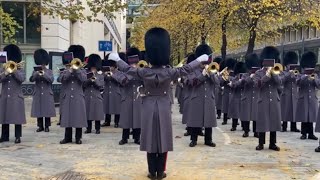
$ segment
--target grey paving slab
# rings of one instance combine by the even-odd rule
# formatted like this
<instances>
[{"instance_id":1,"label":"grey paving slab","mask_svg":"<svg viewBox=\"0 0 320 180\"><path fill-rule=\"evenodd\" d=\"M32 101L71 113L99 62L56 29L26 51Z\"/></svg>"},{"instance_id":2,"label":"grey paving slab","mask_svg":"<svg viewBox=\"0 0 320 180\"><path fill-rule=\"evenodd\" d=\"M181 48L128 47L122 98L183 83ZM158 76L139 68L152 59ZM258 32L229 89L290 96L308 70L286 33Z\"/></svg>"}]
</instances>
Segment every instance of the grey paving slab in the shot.
<instances>
[{"instance_id":1,"label":"grey paving slab","mask_svg":"<svg viewBox=\"0 0 320 180\"><path fill-rule=\"evenodd\" d=\"M181 116L178 112L178 107L176 103L173 107L174 151L169 152L167 170L169 180L184 179L204 180L219 179L228 180L241 179L245 180L256 179L279 179L283 180L298 179L320 179L320 154L314 153L314 148L318 145L317 141L306 140L302 141L299 133L278 133L278 141L281 151L277 152L266 150L260 152L254 151L258 140L252 136L246 139L242 138L242 132L239 127L237 132L230 132L231 121L227 126L221 126L221 120L219 120L219 129L214 129L213 138L218 147L212 148L203 145L203 137L199 138L198 146L194 148L188 147L190 137L183 137L184 127L181 123ZM33 179L92 179L96 180L105 179L129 180L134 179L147 179L146 152L139 152L139 148L131 139L129 144L122 146L117 145L121 135L121 129L116 129L112 127L103 128L100 135L92 134L83 136L83 145L74 144L60 145L59 142L63 137L64 130L55 125L58 119L54 118L50 133L36 133L35 120L28 118L28 124L24 125L22 143L18 145L13 144L13 131L11 131L11 141L0 145L0 179L26 180ZM30 117L30 99L26 98L27 116Z\"/></svg>"}]
</instances>

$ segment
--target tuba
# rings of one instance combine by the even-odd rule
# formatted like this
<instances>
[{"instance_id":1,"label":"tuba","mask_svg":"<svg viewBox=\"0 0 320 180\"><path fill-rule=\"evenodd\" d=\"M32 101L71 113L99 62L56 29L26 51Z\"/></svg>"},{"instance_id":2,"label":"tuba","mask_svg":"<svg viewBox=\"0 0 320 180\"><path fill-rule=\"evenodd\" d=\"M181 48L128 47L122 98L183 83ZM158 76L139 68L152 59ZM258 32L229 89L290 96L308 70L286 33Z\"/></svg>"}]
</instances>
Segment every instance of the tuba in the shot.
<instances>
[{"instance_id":1,"label":"tuba","mask_svg":"<svg viewBox=\"0 0 320 180\"><path fill-rule=\"evenodd\" d=\"M142 60L140 60L137 64L138 69L139 68L143 68L148 67L148 63L146 61Z\"/></svg>"},{"instance_id":2,"label":"tuba","mask_svg":"<svg viewBox=\"0 0 320 180\"><path fill-rule=\"evenodd\" d=\"M72 69L77 70L84 67L85 65L86 67L86 63L82 63L82 61L80 59L76 58L75 58L70 62L69 66L70 65Z\"/></svg>"},{"instance_id":3,"label":"tuba","mask_svg":"<svg viewBox=\"0 0 320 180\"><path fill-rule=\"evenodd\" d=\"M18 69L22 68L24 64L24 61L22 61L19 63L17 63L13 61L10 61L6 62L4 65L3 63L3 68L6 70L4 71L10 74L14 72Z\"/></svg>"},{"instance_id":4,"label":"tuba","mask_svg":"<svg viewBox=\"0 0 320 180\"><path fill-rule=\"evenodd\" d=\"M210 74L214 74L218 73L220 68L219 64L215 62L212 62L207 66L206 71Z\"/></svg>"}]
</instances>

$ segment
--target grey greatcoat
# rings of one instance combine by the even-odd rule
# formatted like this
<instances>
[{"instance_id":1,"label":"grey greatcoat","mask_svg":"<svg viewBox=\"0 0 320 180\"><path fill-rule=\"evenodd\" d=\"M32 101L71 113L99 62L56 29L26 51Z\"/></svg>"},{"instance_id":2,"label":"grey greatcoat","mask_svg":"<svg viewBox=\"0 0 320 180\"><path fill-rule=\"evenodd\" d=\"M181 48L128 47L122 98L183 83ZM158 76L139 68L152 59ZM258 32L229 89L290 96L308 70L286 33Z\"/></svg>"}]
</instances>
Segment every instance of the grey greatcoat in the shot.
<instances>
[{"instance_id":1,"label":"grey greatcoat","mask_svg":"<svg viewBox=\"0 0 320 180\"><path fill-rule=\"evenodd\" d=\"M254 83L253 78L251 78L249 73L247 73L242 76L244 87L241 97L240 107L241 105L240 120L243 121L256 121L257 119L258 107L258 90L255 86L254 88Z\"/></svg>"},{"instance_id":2,"label":"grey greatcoat","mask_svg":"<svg viewBox=\"0 0 320 180\"><path fill-rule=\"evenodd\" d=\"M102 94L101 96L100 89L104 88L103 87L104 83L104 76L101 74L96 73L93 75L97 78L93 81L91 79L87 79L84 83L83 85L85 97L86 110L87 120L93 120L95 121L104 120L103 101Z\"/></svg>"},{"instance_id":3,"label":"grey greatcoat","mask_svg":"<svg viewBox=\"0 0 320 180\"><path fill-rule=\"evenodd\" d=\"M142 81L138 79L119 71L117 71L111 76L122 86L121 89L121 104L120 119L119 126L124 129L137 129L141 128L141 103L142 105L141 97L138 93L137 89L139 88L137 87L142 87L143 83Z\"/></svg>"},{"instance_id":4,"label":"grey greatcoat","mask_svg":"<svg viewBox=\"0 0 320 180\"><path fill-rule=\"evenodd\" d=\"M170 85L171 81L175 80L179 77L186 75L194 69L200 65L200 63L196 61L193 62L180 68L168 68L164 67L144 68L140 69L131 67L123 61L120 61L117 63L120 70L125 72L130 75L142 79L145 87L146 96L142 97L141 120L141 137L140 150L145 151L149 153L162 153L174 150L173 149L172 120L171 115L171 104L169 95Z\"/></svg>"},{"instance_id":5,"label":"grey greatcoat","mask_svg":"<svg viewBox=\"0 0 320 180\"><path fill-rule=\"evenodd\" d=\"M105 74L104 79L105 85L104 83L103 99L104 113L107 114L120 114L121 93L120 88L120 84L110 76L106 75Z\"/></svg>"},{"instance_id":6,"label":"grey greatcoat","mask_svg":"<svg viewBox=\"0 0 320 180\"><path fill-rule=\"evenodd\" d=\"M219 76L220 84L221 85L223 90L222 95L222 109L221 107L222 113L226 113L226 114L228 113L229 103L229 97L231 94L231 90L230 86L229 86L227 81L225 81L220 77Z\"/></svg>"},{"instance_id":7,"label":"grey greatcoat","mask_svg":"<svg viewBox=\"0 0 320 180\"><path fill-rule=\"evenodd\" d=\"M283 71L280 76L283 86L283 92L281 96L281 107L282 121L287 121L294 122L295 120L297 104L298 94L298 90L296 82L296 78L294 74L288 71Z\"/></svg>"},{"instance_id":8,"label":"grey greatcoat","mask_svg":"<svg viewBox=\"0 0 320 180\"><path fill-rule=\"evenodd\" d=\"M192 112L190 108L191 106L190 101L191 103L191 96L193 88L193 83L195 80L195 73L191 72L193 73L188 74L183 80L184 81L183 84L184 84L183 89L183 101L182 99L183 105L182 103L183 107L182 124L188 124L186 123L190 120Z\"/></svg>"},{"instance_id":9,"label":"grey greatcoat","mask_svg":"<svg viewBox=\"0 0 320 180\"><path fill-rule=\"evenodd\" d=\"M215 95L216 109L218 110L222 110L222 98L223 90L221 86L216 86L214 91Z\"/></svg>"},{"instance_id":10,"label":"grey greatcoat","mask_svg":"<svg viewBox=\"0 0 320 180\"><path fill-rule=\"evenodd\" d=\"M299 88L298 95L298 99L296 111L296 122L316 122L317 117L318 105L318 98L316 94L316 88L320 88L320 83L318 79L314 80L309 80L309 79L307 75L298 75L297 80L297 84Z\"/></svg>"},{"instance_id":11,"label":"grey greatcoat","mask_svg":"<svg viewBox=\"0 0 320 180\"><path fill-rule=\"evenodd\" d=\"M33 96L32 106L31 113L31 117L37 117L35 118L46 117L55 117L56 115L53 93L52 88L52 84L54 80L52 70L48 69L43 69L44 73L41 77L38 72L34 71L33 72L31 77L30 78L30 82L35 82L35 88Z\"/></svg>"},{"instance_id":12,"label":"grey greatcoat","mask_svg":"<svg viewBox=\"0 0 320 180\"><path fill-rule=\"evenodd\" d=\"M61 90L62 96L62 98L60 104L62 105L61 112L61 122L60 126L63 127L69 127L78 128L87 127L87 120L85 102L85 98L84 96L82 84L86 81L86 74L85 70L80 69L82 70L76 70L71 73L69 70L63 71L58 78L58 82L61 82L64 86L64 88L62 92Z\"/></svg>"},{"instance_id":13,"label":"grey greatcoat","mask_svg":"<svg viewBox=\"0 0 320 180\"><path fill-rule=\"evenodd\" d=\"M257 132L269 132L280 131L281 129L281 113L280 98L278 90L281 85L281 80L279 76L277 75L271 75L271 77L266 76L266 69L263 69L256 72L254 78L255 86L259 88L258 103L258 115L256 129Z\"/></svg>"},{"instance_id":14,"label":"grey greatcoat","mask_svg":"<svg viewBox=\"0 0 320 180\"><path fill-rule=\"evenodd\" d=\"M193 87L192 92L190 98L190 106L189 104L190 113L188 116L187 127L203 127L208 128L215 127L217 126L216 115L215 99L214 92L215 86L219 85L218 84L218 79L215 74L210 75L210 77L206 76L203 76L201 67L199 68L194 71L195 75L195 80L193 83Z\"/></svg>"},{"instance_id":15,"label":"grey greatcoat","mask_svg":"<svg viewBox=\"0 0 320 180\"><path fill-rule=\"evenodd\" d=\"M241 94L243 87L243 81L241 81L239 80L239 76L235 76L237 77L230 77L231 79L231 93L229 97L229 101L228 116L230 118L236 119L240 118L240 106Z\"/></svg>"},{"instance_id":16,"label":"grey greatcoat","mask_svg":"<svg viewBox=\"0 0 320 180\"><path fill-rule=\"evenodd\" d=\"M2 88L0 100L0 124L25 124L26 122L25 111L24 99L23 95L21 91L21 86L22 82L26 79L25 73L23 70L19 69L13 73L6 75L3 73L4 71L2 68L0 72L1 73L0 78L0 83L2 83Z\"/></svg>"}]
</instances>

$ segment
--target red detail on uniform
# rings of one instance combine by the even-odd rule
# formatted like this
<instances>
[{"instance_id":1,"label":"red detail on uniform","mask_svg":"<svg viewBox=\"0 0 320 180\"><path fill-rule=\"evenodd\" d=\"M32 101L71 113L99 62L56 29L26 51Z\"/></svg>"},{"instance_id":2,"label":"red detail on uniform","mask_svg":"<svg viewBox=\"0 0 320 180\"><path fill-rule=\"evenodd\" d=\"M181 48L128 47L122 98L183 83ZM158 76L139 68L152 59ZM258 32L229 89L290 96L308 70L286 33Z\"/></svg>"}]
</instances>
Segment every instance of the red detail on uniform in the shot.
<instances>
[{"instance_id":1,"label":"red detail on uniform","mask_svg":"<svg viewBox=\"0 0 320 180\"><path fill-rule=\"evenodd\" d=\"M165 154L164 170L165 172L166 170L166 165L168 153L167 151Z\"/></svg>"}]
</instances>

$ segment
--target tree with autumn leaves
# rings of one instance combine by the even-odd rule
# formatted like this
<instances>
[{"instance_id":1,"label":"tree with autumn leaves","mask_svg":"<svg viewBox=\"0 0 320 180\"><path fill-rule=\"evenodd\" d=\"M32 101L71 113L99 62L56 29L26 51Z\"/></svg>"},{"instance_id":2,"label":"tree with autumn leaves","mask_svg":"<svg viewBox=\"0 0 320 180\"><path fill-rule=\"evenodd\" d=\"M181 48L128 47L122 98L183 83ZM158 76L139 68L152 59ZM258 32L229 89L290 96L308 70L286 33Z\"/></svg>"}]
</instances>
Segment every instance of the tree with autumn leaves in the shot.
<instances>
[{"instance_id":1,"label":"tree with autumn leaves","mask_svg":"<svg viewBox=\"0 0 320 180\"><path fill-rule=\"evenodd\" d=\"M32 14L39 17L39 14L47 15L53 18L59 18L65 20L67 19L74 22L77 21L84 22L82 21L97 22L102 22L101 17L110 18L114 17L113 13L123 9L127 7L126 1L122 0L62 0L40 0L36 1L32 1L29 3L32 9ZM4 12L2 7L2 3L0 0L0 29L2 29L1 34L5 42L12 42L12 38L15 34L17 28L21 28L15 19L11 16L9 12ZM41 5L34 6L31 2L41 3Z\"/></svg>"},{"instance_id":2,"label":"tree with autumn leaves","mask_svg":"<svg viewBox=\"0 0 320 180\"><path fill-rule=\"evenodd\" d=\"M197 1L187 0L162 0L157 7L153 7L143 6L142 12L144 16L135 20L131 35L130 43L143 49L143 34L151 27L159 26L167 29L171 35L173 47L173 59L180 58L184 56L195 48L199 43L209 43L215 50L219 49L223 58L226 58L227 50L231 51L237 49L246 47L246 54L252 53L257 42L280 35L281 30L289 26L299 26L307 24L320 28L319 18L320 14L320 5L318 1L306 0L201 0Z\"/></svg>"}]
</instances>

